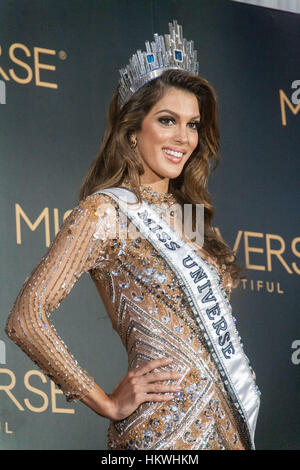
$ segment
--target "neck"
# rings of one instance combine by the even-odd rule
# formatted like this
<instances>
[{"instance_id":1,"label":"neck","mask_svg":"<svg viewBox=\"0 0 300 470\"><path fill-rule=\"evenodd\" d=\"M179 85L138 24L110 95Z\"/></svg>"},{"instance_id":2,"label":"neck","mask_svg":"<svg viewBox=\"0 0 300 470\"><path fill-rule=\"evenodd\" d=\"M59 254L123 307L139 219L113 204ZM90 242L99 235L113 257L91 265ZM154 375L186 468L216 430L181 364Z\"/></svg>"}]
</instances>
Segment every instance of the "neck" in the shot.
<instances>
[{"instance_id":1,"label":"neck","mask_svg":"<svg viewBox=\"0 0 300 470\"><path fill-rule=\"evenodd\" d=\"M151 187L153 190L153 191L161 193L168 193L169 182L169 178L165 178L161 180L157 181L151 181L143 180L141 177L141 183L140 183L142 187L151 186Z\"/></svg>"}]
</instances>

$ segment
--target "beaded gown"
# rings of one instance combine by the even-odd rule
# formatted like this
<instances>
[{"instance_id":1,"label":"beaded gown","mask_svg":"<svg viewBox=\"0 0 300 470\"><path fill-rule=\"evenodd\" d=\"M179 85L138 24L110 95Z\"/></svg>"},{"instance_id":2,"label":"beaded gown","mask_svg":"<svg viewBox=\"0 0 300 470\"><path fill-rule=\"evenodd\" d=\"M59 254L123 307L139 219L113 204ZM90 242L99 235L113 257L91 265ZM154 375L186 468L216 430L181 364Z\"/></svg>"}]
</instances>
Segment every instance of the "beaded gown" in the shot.
<instances>
[{"instance_id":1,"label":"beaded gown","mask_svg":"<svg viewBox=\"0 0 300 470\"><path fill-rule=\"evenodd\" d=\"M122 239L116 235L112 236L112 212L110 208L114 207L113 216L119 218L118 204L109 195L96 193L88 196L77 205L65 219L58 233L40 262L27 279L17 297L6 323L6 333L41 369L65 394L67 401L78 401L92 390L95 382L91 375L80 366L54 328L51 316L68 294L83 273L89 273L102 299L113 328L118 334L128 354L128 371L154 359L171 356L174 362L159 369L179 371L184 377L166 383L179 383L182 387L182 391L175 393L172 399L162 402L145 401L131 415L120 421L110 421L108 429L108 449L149 449L236 450L251 449L244 423L225 388L221 376L178 280L169 266L148 240L143 237ZM140 193L145 201L153 203L166 203L170 206L176 201L173 195L154 192L151 186L144 186ZM200 256L218 268L208 254L201 250ZM228 279L219 271L229 297ZM128 183L120 185L129 188Z\"/></svg>"}]
</instances>

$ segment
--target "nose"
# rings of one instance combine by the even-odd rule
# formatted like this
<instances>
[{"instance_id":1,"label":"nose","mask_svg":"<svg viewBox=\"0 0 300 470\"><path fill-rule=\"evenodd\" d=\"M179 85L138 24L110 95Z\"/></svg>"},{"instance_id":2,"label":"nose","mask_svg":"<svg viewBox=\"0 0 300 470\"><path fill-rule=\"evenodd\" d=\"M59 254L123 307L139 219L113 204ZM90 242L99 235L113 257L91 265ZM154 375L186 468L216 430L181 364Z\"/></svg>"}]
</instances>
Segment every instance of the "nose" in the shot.
<instances>
[{"instance_id":1,"label":"nose","mask_svg":"<svg viewBox=\"0 0 300 470\"><path fill-rule=\"evenodd\" d=\"M183 124L177 126L175 131L174 132L174 138L176 142L185 143L189 142L188 141L188 132L187 128L185 124Z\"/></svg>"}]
</instances>

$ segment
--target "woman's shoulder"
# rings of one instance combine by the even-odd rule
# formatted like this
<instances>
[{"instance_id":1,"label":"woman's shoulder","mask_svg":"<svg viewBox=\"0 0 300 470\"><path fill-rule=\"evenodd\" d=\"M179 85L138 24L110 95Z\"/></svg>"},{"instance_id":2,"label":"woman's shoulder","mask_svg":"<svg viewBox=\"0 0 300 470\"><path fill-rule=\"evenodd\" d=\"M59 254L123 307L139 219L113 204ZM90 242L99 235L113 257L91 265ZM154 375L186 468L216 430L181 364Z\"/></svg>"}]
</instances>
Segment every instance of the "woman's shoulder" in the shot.
<instances>
[{"instance_id":1,"label":"woman's shoulder","mask_svg":"<svg viewBox=\"0 0 300 470\"><path fill-rule=\"evenodd\" d=\"M75 213L79 213L92 221L97 222L100 217L103 221L105 219L108 223L113 221L119 210L117 202L110 196L106 194L96 192L91 194L80 200L77 206L72 210L73 216Z\"/></svg>"},{"instance_id":2,"label":"woman's shoulder","mask_svg":"<svg viewBox=\"0 0 300 470\"><path fill-rule=\"evenodd\" d=\"M98 209L100 207L104 207L104 205L108 205L111 204L115 207L119 206L116 202L110 195L98 192L96 192L87 196L83 199L80 200L79 205L80 207L91 211L91 213L94 209Z\"/></svg>"},{"instance_id":3,"label":"woman's shoulder","mask_svg":"<svg viewBox=\"0 0 300 470\"><path fill-rule=\"evenodd\" d=\"M60 229L58 238L71 235L74 237L79 236L83 233L85 233L86 244L88 244L88 239L92 241L98 239L107 240L118 221L119 217L118 205L112 198L105 194L99 193L93 193L80 200L76 206L68 212Z\"/></svg>"}]
</instances>

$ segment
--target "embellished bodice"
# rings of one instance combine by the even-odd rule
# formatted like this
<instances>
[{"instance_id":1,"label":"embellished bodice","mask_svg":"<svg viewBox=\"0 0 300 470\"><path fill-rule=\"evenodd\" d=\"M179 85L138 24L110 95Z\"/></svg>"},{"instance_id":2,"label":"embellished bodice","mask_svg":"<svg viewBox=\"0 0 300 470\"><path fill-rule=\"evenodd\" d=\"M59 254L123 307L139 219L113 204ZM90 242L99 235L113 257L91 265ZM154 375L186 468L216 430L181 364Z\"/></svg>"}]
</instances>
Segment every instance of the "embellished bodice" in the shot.
<instances>
[{"instance_id":1,"label":"embellished bodice","mask_svg":"<svg viewBox=\"0 0 300 470\"><path fill-rule=\"evenodd\" d=\"M202 246L201 250L188 239L185 236L184 238L194 249L200 256L211 264L217 271L219 275L224 289L229 299L232 291L232 280L230 275L225 264L219 264L216 258L209 254ZM164 204L171 209L177 202L176 197L171 193L166 193L160 192L153 190L152 186L144 184L140 186L140 192L143 200L151 204L162 205ZM130 182L126 179L122 183L121 187L131 189L132 187ZM172 218L168 220L174 228L174 226L172 223ZM172 216L172 210L167 213Z\"/></svg>"},{"instance_id":2,"label":"embellished bodice","mask_svg":"<svg viewBox=\"0 0 300 470\"><path fill-rule=\"evenodd\" d=\"M118 334L128 354L128 370L138 367L146 361L166 356L174 357L174 364L166 368L182 372L182 383L190 392L179 392L172 412L179 424L191 414L195 406L205 412L201 426L199 419L188 423L189 440L193 434L198 435L202 426L216 435L221 441L209 444L226 448L249 446L242 422L225 389L222 378L177 277L166 262L148 240L136 233L134 238L124 239L114 230L121 217L117 202L106 194L95 193L80 202L65 219L60 230L43 258L25 282L14 304L7 321L6 332L24 351L64 392L68 401L80 400L94 387L94 380L88 372L82 369L56 331L51 321L51 315L67 295L83 273L89 273L101 297L113 327ZM138 443L142 434L137 439L137 427L132 428L134 422L140 427L149 415L153 423L163 412L163 403L145 402L127 419L119 423L111 423L110 447L118 446L118 439L125 438ZM154 192L150 186L144 186L141 191L143 198L149 202L166 202L169 206L176 202L174 195ZM151 436L151 448L164 445L161 432L156 428L157 434ZM185 448L195 448L191 442L180 437L177 443ZM154 429L146 428L150 433ZM226 440L227 433L230 444Z\"/></svg>"}]
</instances>

